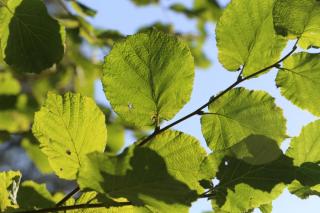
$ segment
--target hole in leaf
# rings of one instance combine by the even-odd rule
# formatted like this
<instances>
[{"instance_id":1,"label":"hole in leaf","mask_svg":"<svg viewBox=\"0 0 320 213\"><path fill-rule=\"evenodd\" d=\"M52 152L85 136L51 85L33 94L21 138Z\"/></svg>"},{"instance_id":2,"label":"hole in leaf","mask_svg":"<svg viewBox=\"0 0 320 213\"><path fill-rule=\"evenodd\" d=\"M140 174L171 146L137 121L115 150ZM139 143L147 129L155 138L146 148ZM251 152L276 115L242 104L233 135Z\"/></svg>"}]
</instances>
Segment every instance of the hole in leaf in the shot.
<instances>
[{"instance_id":1,"label":"hole in leaf","mask_svg":"<svg viewBox=\"0 0 320 213\"><path fill-rule=\"evenodd\" d=\"M130 103L128 105L129 110L132 110L133 109L133 105L134 104Z\"/></svg>"},{"instance_id":2,"label":"hole in leaf","mask_svg":"<svg viewBox=\"0 0 320 213\"><path fill-rule=\"evenodd\" d=\"M66 150L66 153L69 155L71 155L71 151L70 150Z\"/></svg>"}]
</instances>

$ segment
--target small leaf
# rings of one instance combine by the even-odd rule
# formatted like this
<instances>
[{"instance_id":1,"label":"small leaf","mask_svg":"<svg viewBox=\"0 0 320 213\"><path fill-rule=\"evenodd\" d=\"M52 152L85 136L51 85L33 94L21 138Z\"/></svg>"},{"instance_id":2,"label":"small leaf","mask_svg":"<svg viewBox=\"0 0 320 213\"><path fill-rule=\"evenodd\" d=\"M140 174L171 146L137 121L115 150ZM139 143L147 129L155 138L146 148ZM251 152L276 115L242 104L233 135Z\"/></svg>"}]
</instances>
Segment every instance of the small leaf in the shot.
<instances>
[{"instance_id":1,"label":"small leaf","mask_svg":"<svg viewBox=\"0 0 320 213\"><path fill-rule=\"evenodd\" d=\"M106 151L107 152L115 154L119 152L121 150L125 143L125 130L122 125L115 123L108 125L108 138L107 142Z\"/></svg>"},{"instance_id":2,"label":"small leaf","mask_svg":"<svg viewBox=\"0 0 320 213\"><path fill-rule=\"evenodd\" d=\"M49 162L47 156L42 152L41 151L38 143L33 143L27 138L26 138L22 140L21 146L23 147L26 152L28 156L33 162L37 168L41 173L46 174L53 173L53 171L49 164Z\"/></svg>"},{"instance_id":3,"label":"small leaf","mask_svg":"<svg viewBox=\"0 0 320 213\"><path fill-rule=\"evenodd\" d=\"M96 15L97 11L78 1L71 1L71 3L70 3L73 8L79 15L83 16L87 16L94 17Z\"/></svg>"},{"instance_id":4,"label":"small leaf","mask_svg":"<svg viewBox=\"0 0 320 213\"><path fill-rule=\"evenodd\" d=\"M46 101L41 109L35 115L34 124L32 130L34 135L40 142L40 148L48 157L50 165L58 176L62 178L71 180L76 178L76 174L84 159L88 153L96 151L100 152L104 151L107 139L107 132L104 115L91 98L85 97L78 94L66 93L63 97L52 93L49 93Z\"/></svg>"},{"instance_id":5,"label":"small leaf","mask_svg":"<svg viewBox=\"0 0 320 213\"><path fill-rule=\"evenodd\" d=\"M139 6L145 6L151 4L155 4L159 3L159 0L131 0L133 3Z\"/></svg>"},{"instance_id":6,"label":"small leaf","mask_svg":"<svg viewBox=\"0 0 320 213\"><path fill-rule=\"evenodd\" d=\"M0 30L2 55L6 63L11 66L16 70L20 72L33 72L38 73L43 70L50 67L55 63L59 62L63 56L64 48L59 23L51 17L50 17L42 0L8 0L5 6L0 7Z\"/></svg>"},{"instance_id":7,"label":"small leaf","mask_svg":"<svg viewBox=\"0 0 320 213\"><path fill-rule=\"evenodd\" d=\"M274 140L279 144L286 138L286 122L281 109L275 105L274 98L265 92L261 91L252 91L242 88L237 88L230 91L219 99L209 106L209 113L207 113L201 117L202 132L209 147L213 150L225 150L239 143L251 135L262 135Z\"/></svg>"},{"instance_id":8,"label":"small leaf","mask_svg":"<svg viewBox=\"0 0 320 213\"><path fill-rule=\"evenodd\" d=\"M121 118L128 122L137 126L145 126L158 125L160 121L172 119L178 111L189 101L193 85L194 73L194 66L193 59L187 44L170 35L156 31L150 31L147 33L140 33L129 37L123 41L116 43L108 56L106 57L103 72L103 84L106 95L113 108Z\"/></svg>"},{"instance_id":9,"label":"small leaf","mask_svg":"<svg viewBox=\"0 0 320 213\"><path fill-rule=\"evenodd\" d=\"M0 211L2 212L9 208L17 208L17 194L20 182L21 177L21 173L17 171L8 171L6 172L0 172Z\"/></svg>"},{"instance_id":10,"label":"small leaf","mask_svg":"<svg viewBox=\"0 0 320 213\"><path fill-rule=\"evenodd\" d=\"M21 87L19 81L14 78L10 72L0 72L0 95L17 95L20 93Z\"/></svg>"},{"instance_id":11,"label":"small leaf","mask_svg":"<svg viewBox=\"0 0 320 213\"><path fill-rule=\"evenodd\" d=\"M39 184L33 181L26 181L21 184L18 194L18 200L19 208L28 210L32 209L47 208L55 205L55 203L51 194L50 193L47 189L45 184Z\"/></svg>"},{"instance_id":12,"label":"small leaf","mask_svg":"<svg viewBox=\"0 0 320 213\"><path fill-rule=\"evenodd\" d=\"M299 44L302 48L306 49L312 46L320 47L320 42L319 38L320 34L320 2L317 0L276 0L273 11L274 22L274 26L277 32L278 33L284 36L288 36L290 38L299 38Z\"/></svg>"},{"instance_id":13,"label":"small leaf","mask_svg":"<svg viewBox=\"0 0 320 213\"><path fill-rule=\"evenodd\" d=\"M235 71L244 66L243 75L247 76L265 68L275 63L279 58L282 51L286 44L286 40L280 36L276 35L274 29L273 24L272 11L274 0L233 0L224 11L217 25L216 32L218 51L219 49L219 60L227 70Z\"/></svg>"},{"instance_id":14,"label":"small leaf","mask_svg":"<svg viewBox=\"0 0 320 213\"><path fill-rule=\"evenodd\" d=\"M203 190L198 182L201 178L199 172L200 164L205 157L205 153L198 141L191 137L178 132L168 131L157 136L144 147L132 146L118 156L111 156L106 154L96 153L89 154L85 166L81 167L78 182L82 189L92 189L102 193L106 193L113 198L119 198L124 197L134 205L144 206L154 212L186 212L192 201L197 200L197 192L202 194Z\"/></svg>"},{"instance_id":15,"label":"small leaf","mask_svg":"<svg viewBox=\"0 0 320 213\"><path fill-rule=\"evenodd\" d=\"M291 143L290 141L290 146L287 151L286 155L294 159L294 165L299 166L300 166L304 163L308 162L317 163L320 161L320 131L319 133L320 125L320 119L309 124L302 129L300 135L296 137L292 138Z\"/></svg>"},{"instance_id":16,"label":"small leaf","mask_svg":"<svg viewBox=\"0 0 320 213\"><path fill-rule=\"evenodd\" d=\"M320 116L320 93L318 92L320 89L320 64L319 62L320 58L320 54L312 54L304 52L305 53L298 53L293 55L286 60L283 65L283 69L279 70L278 74L276 78L276 83L279 88L280 86L281 94L293 103L303 109L307 110L315 115Z\"/></svg>"}]
</instances>

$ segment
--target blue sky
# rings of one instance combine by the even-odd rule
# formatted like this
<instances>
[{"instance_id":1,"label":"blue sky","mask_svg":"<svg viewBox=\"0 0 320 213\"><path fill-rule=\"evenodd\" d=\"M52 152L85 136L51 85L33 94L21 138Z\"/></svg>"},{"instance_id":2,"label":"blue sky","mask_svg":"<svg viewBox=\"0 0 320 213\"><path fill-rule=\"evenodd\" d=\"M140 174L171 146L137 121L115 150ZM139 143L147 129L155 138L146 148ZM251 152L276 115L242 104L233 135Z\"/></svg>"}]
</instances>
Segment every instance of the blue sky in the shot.
<instances>
[{"instance_id":1,"label":"blue sky","mask_svg":"<svg viewBox=\"0 0 320 213\"><path fill-rule=\"evenodd\" d=\"M137 28L145 25L149 25L157 21L161 21L165 23L173 23L178 31L185 32L196 32L196 22L187 18L182 15L174 13L168 10L168 5L179 2L191 7L192 5L192 0L161 0L161 6L136 7L128 0L82 0L81 2L85 3L98 10L98 14L95 18L90 20L94 25L109 29L116 29L120 31L124 34L133 34ZM213 95L230 85L237 77L237 73L228 72L220 65L217 59L217 50L215 40L214 25L208 24L207 29L209 36L205 46L205 52L211 60L213 65L208 70L197 70L194 86L193 94L191 100L179 113L174 120L183 116L189 113L207 101ZM317 119L309 113L301 110L282 97L276 87L274 82L276 71L274 70L269 73L258 78L246 82L241 85L250 89L260 90L264 90L276 98L276 104L282 108L287 119L287 133L291 136L297 136L303 126L313 120ZM307 200L301 200L291 195L286 190L273 204L273 213L280 213L286 212L295 213L305 212L307 213L320 212L320 202L317 198L312 197ZM179 125L175 129L186 132L194 136L200 140L202 144L206 147L201 131L199 117L194 117ZM211 209L210 203L204 199L194 204L190 212L196 213ZM97 84L96 98L99 103L107 103L100 84ZM127 143L131 143L133 139L127 134ZM283 143L283 150L288 146L288 140ZM228 1L219 1L223 4L227 4Z\"/></svg>"}]
</instances>

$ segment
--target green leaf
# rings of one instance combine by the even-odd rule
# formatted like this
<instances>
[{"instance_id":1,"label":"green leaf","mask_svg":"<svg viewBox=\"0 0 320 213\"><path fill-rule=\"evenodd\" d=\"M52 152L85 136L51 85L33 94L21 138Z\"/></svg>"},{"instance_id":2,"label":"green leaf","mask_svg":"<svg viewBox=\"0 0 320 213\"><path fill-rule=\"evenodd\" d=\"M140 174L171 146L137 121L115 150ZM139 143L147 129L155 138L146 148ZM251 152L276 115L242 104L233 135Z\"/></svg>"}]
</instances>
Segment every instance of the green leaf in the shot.
<instances>
[{"instance_id":1,"label":"green leaf","mask_svg":"<svg viewBox=\"0 0 320 213\"><path fill-rule=\"evenodd\" d=\"M320 159L320 144L319 142L320 138L320 134L319 130L320 126L320 119L309 124L302 129L299 136L295 137L291 140L290 146L286 153L288 156L293 158L294 165L299 166L303 166L306 162L313 163L319 163ZM301 198L306 198L311 195L320 195L320 182L317 184L311 183L313 184L306 184L301 181L296 181L292 183L289 187L289 191L297 196ZM308 171L303 173L308 174L310 180L311 179L316 180L319 175L309 174L311 170L309 168Z\"/></svg>"},{"instance_id":2,"label":"green leaf","mask_svg":"<svg viewBox=\"0 0 320 213\"><path fill-rule=\"evenodd\" d=\"M108 138L106 147L106 151L110 153L116 154L117 153L121 150L125 143L125 130L122 125L115 123L108 125Z\"/></svg>"},{"instance_id":3,"label":"green leaf","mask_svg":"<svg viewBox=\"0 0 320 213\"><path fill-rule=\"evenodd\" d=\"M16 95L20 93L21 87L19 81L14 78L10 72L0 72L0 95Z\"/></svg>"},{"instance_id":4,"label":"green leaf","mask_svg":"<svg viewBox=\"0 0 320 213\"><path fill-rule=\"evenodd\" d=\"M55 206L55 202L53 201L53 197L47 189L45 184L39 184L33 181L24 181L20 186L20 190L19 188L17 199L19 206L20 209L24 209L29 210L33 209L46 208L50 207Z\"/></svg>"},{"instance_id":5,"label":"green leaf","mask_svg":"<svg viewBox=\"0 0 320 213\"><path fill-rule=\"evenodd\" d=\"M29 130L30 128L31 116L30 116L27 108L28 100L26 96L27 95L12 96L14 95L2 95L4 96L0 96L0 130L6 131L10 133L24 132Z\"/></svg>"},{"instance_id":6,"label":"green leaf","mask_svg":"<svg viewBox=\"0 0 320 213\"><path fill-rule=\"evenodd\" d=\"M320 2L317 0L276 0L274 7L273 13L274 21L274 26L277 32L278 33L284 36L288 36L290 38L299 38L299 44L302 48L306 49L312 46L320 47L320 42L319 38L320 34Z\"/></svg>"},{"instance_id":7,"label":"green leaf","mask_svg":"<svg viewBox=\"0 0 320 213\"><path fill-rule=\"evenodd\" d=\"M201 117L202 132L209 147L213 150L224 150L231 147L252 135L263 135L274 140L279 144L281 143L286 136L286 122L281 109L275 105L274 98L265 92L261 91L252 91L242 88L238 88L231 90L226 94L209 106L209 112Z\"/></svg>"},{"instance_id":8,"label":"green leaf","mask_svg":"<svg viewBox=\"0 0 320 213\"><path fill-rule=\"evenodd\" d=\"M278 144L271 139L261 135L251 135L243 140L239 143L225 150L221 151L216 151L207 156L201 165L200 171L203 176L203 179L208 180L213 179L218 171L221 163L224 157L227 156L239 159L249 164L256 165L261 165L266 164L278 159L282 154L281 150L279 148Z\"/></svg>"},{"instance_id":9,"label":"green leaf","mask_svg":"<svg viewBox=\"0 0 320 213\"><path fill-rule=\"evenodd\" d=\"M260 207L261 205L268 204L280 195L285 187L285 184L289 184L293 179L295 172L292 166L292 159L291 159L283 155L276 160L267 164L257 165L250 164L240 159L229 157L225 157L221 163L217 174L217 178L220 182L214 189L213 203L214 207L227 212L237 213L246 212L252 209Z\"/></svg>"},{"instance_id":10,"label":"green leaf","mask_svg":"<svg viewBox=\"0 0 320 213\"><path fill-rule=\"evenodd\" d=\"M307 162L318 163L320 160L320 131L319 133L320 125L320 119L309 124L302 129L300 135L296 137L292 138L290 145L290 146L287 151L286 155L294 159L293 161L295 166L300 166L304 163Z\"/></svg>"},{"instance_id":11,"label":"green leaf","mask_svg":"<svg viewBox=\"0 0 320 213\"><path fill-rule=\"evenodd\" d=\"M6 63L15 69L20 72L33 72L38 73L43 70L50 67L55 63L59 62L63 56L64 48L60 31L60 27L57 21L50 17L44 4L41 0L8 0L5 6L0 7L0 20L1 24L0 28L2 55Z\"/></svg>"},{"instance_id":12,"label":"green leaf","mask_svg":"<svg viewBox=\"0 0 320 213\"><path fill-rule=\"evenodd\" d=\"M318 91L320 90L320 63L319 65L320 55L318 54L312 54L304 52L302 53L298 53L293 55L286 60L283 65L283 69L279 70L278 74L276 78L276 82L277 86L281 88L281 94L293 103L303 109L307 110L315 115L320 116L320 110L318 106L320 105L320 95Z\"/></svg>"},{"instance_id":13,"label":"green leaf","mask_svg":"<svg viewBox=\"0 0 320 213\"><path fill-rule=\"evenodd\" d=\"M20 112L16 110L2 110L4 111L0 111L0 130L4 130L9 132L12 133L19 132L23 132L29 130L30 121L28 117L23 113Z\"/></svg>"},{"instance_id":14,"label":"green leaf","mask_svg":"<svg viewBox=\"0 0 320 213\"><path fill-rule=\"evenodd\" d=\"M202 20L212 22L214 23L218 21L222 13L223 9L221 8L220 7L218 2L216 1L218 0L196 0L194 1L193 10L196 11L201 11L199 19L200 23Z\"/></svg>"},{"instance_id":15,"label":"green leaf","mask_svg":"<svg viewBox=\"0 0 320 213\"><path fill-rule=\"evenodd\" d=\"M123 198L115 199L117 200L112 200L103 196L103 195L93 191L89 191L91 192L86 192L84 193L78 198L73 202L69 201L68 205L92 204L100 203L104 203L106 207L96 208L79 209L75 210L68 211L68 213L120 213L124 212L137 213L150 213L150 211L146 208L139 206L127 205L123 206L119 206L119 202L129 202L125 199Z\"/></svg>"},{"instance_id":16,"label":"green leaf","mask_svg":"<svg viewBox=\"0 0 320 213\"><path fill-rule=\"evenodd\" d=\"M96 105L92 99L87 97L81 96L80 94L66 93L63 97L52 93L49 93L46 101L41 109L35 115L34 124L32 130L34 135L40 142L40 149L48 156L49 162L52 168L59 177L66 179L75 179L79 168L88 153L96 151L102 152L104 151L107 139L107 132L104 115Z\"/></svg>"},{"instance_id":17,"label":"green leaf","mask_svg":"<svg viewBox=\"0 0 320 213\"><path fill-rule=\"evenodd\" d=\"M291 194L293 194L302 199L306 199L310 196L315 195L320 197L320 185L312 186L303 186L299 181L295 180L288 186L288 189Z\"/></svg>"},{"instance_id":18,"label":"green leaf","mask_svg":"<svg viewBox=\"0 0 320 213\"><path fill-rule=\"evenodd\" d=\"M30 140L27 138L26 138L22 140L21 146L23 147L27 154L29 158L30 158L41 173L46 174L53 173L53 171L49 163L47 156L42 152L41 151L38 143L34 143Z\"/></svg>"},{"instance_id":19,"label":"green leaf","mask_svg":"<svg viewBox=\"0 0 320 213\"><path fill-rule=\"evenodd\" d=\"M0 211L2 212L9 208L17 208L17 193L19 186L21 177L21 173L17 171L8 171L6 172L0 172Z\"/></svg>"},{"instance_id":20,"label":"green leaf","mask_svg":"<svg viewBox=\"0 0 320 213\"><path fill-rule=\"evenodd\" d=\"M138 6L145 6L151 4L155 4L159 3L159 0L131 0L132 2Z\"/></svg>"},{"instance_id":21,"label":"green leaf","mask_svg":"<svg viewBox=\"0 0 320 213\"><path fill-rule=\"evenodd\" d=\"M205 152L201 147L198 141L192 137L179 132L168 131L157 136L144 147L132 146L118 156L111 156L106 154L94 153L88 155L88 160L85 165L80 170L78 182L82 189L92 189L102 193L106 193L113 198L119 198L123 197L129 200L133 205L144 206L151 211L176 212L186 212L192 201L197 200L197 193L202 193L203 189L198 182L201 177L199 173L200 165L205 156Z\"/></svg>"},{"instance_id":22,"label":"green leaf","mask_svg":"<svg viewBox=\"0 0 320 213\"><path fill-rule=\"evenodd\" d=\"M265 204L259 207L259 209L261 212L262 213L272 213L272 203L268 203L270 204Z\"/></svg>"},{"instance_id":23,"label":"green leaf","mask_svg":"<svg viewBox=\"0 0 320 213\"><path fill-rule=\"evenodd\" d=\"M187 8L184 4L178 3L172 5L171 4L170 9L178 13L180 13L184 14L189 18L195 18L200 16L205 10L204 8L196 9L191 9Z\"/></svg>"},{"instance_id":24,"label":"green leaf","mask_svg":"<svg viewBox=\"0 0 320 213\"><path fill-rule=\"evenodd\" d=\"M276 35L274 29L273 24L272 11L274 0L266 0L257 2L256 0L232 0L231 2L224 11L217 25L216 32L218 51L219 49L219 60L227 70L234 71L239 69L244 66L243 75L247 76L265 68L277 62L283 49L286 44L286 40L280 36Z\"/></svg>"},{"instance_id":25,"label":"green leaf","mask_svg":"<svg viewBox=\"0 0 320 213\"><path fill-rule=\"evenodd\" d=\"M87 16L94 17L96 15L97 11L78 1L71 1L70 4L73 8L78 14L79 15L83 16Z\"/></svg>"},{"instance_id":26,"label":"green leaf","mask_svg":"<svg viewBox=\"0 0 320 213\"><path fill-rule=\"evenodd\" d=\"M147 33L140 33L129 37L122 42L116 43L108 56L106 57L103 72L103 84L106 95L113 108L121 118L128 122L137 126L147 126L156 125L163 120L168 120L174 117L177 112L189 101L193 85L194 73L194 66L193 59L187 44L170 35L157 31L151 31Z\"/></svg>"}]
</instances>

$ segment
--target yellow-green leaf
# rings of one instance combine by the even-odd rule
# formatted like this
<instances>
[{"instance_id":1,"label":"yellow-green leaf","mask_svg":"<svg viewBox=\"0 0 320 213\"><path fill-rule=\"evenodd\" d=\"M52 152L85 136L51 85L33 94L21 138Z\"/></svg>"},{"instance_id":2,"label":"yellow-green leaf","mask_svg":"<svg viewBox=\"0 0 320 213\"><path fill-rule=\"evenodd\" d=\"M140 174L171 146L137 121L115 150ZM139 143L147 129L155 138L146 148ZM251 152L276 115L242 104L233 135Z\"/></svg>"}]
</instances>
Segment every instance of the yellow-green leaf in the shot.
<instances>
[{"instance_id":1,"label":"yellow-green leaf","mask_svg":"<svg viewBox=\"0 0 320 213\"><path fill-rule=\"evenodd\" d=\"M219 60L227 70L234 71L239 69L244 65L243 75L246 76L263 69L277 62L283 49L286 44L286 40L280 36L276 35L273 25L272 8L273 8L274 0L232 0L231 2L224 11L217 25L216 32L218 51L219 49Z\"/></svg>"},{"instance_id":2,"label":"yellow-green leaf","mask_svg":"<svg viewBox=\"0 0 320 213\"><path fill-rule=\"evenodd\" d=\"M75 179L78 171L81 166L82 162L88 153L96 151L100 152L104 151L107 139L107 132L104 115L91 98L81 96L80 94L66 93L63 97L50 92L42 108L35 115L34 124L32 129L34 134L39 141L41 149L48 157L50 165L58 176L65 179Z\"/></svg>"},{"instance_id":3,"label":"yellow-green leaf","mask_svg":"<svg viewBox=\"0 0 320 213\"><path fill-rule=\"evenodd\" d=\"M189 101L193 85L194 73L194 66L193 59L187 44L168 34L157 31L150 31L146 33L140 33L130 36L123 41L116 43L108 56L106 57L103 72L103 84L106 95L113 108L121 118L128 122L137 126L147 126L156 125L161 121L170 119Z\"/></svg>"}]
</instances>

